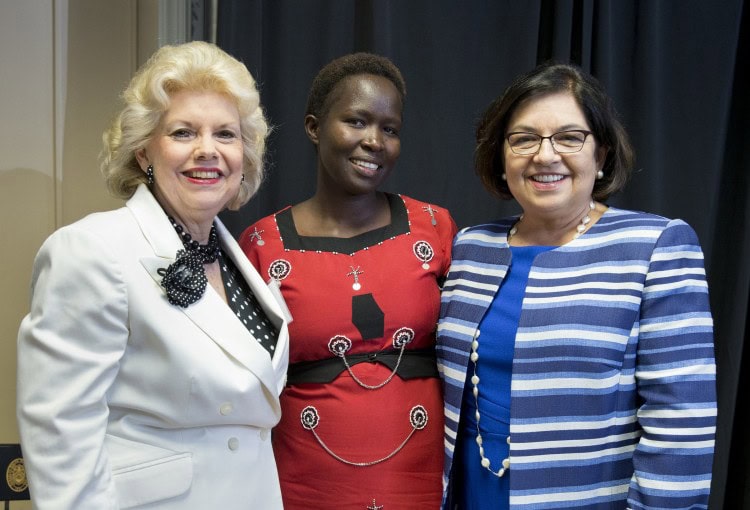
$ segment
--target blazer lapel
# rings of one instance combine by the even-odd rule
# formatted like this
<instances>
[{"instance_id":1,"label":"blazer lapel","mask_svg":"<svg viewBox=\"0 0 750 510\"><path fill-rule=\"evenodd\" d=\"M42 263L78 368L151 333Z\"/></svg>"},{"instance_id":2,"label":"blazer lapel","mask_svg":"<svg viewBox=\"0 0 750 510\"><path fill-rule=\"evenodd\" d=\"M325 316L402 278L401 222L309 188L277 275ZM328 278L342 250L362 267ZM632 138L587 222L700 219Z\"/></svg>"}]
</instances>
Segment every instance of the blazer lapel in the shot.
<instances>
[{"instance_id":1,"label":"blazer lapel","mask_svg":"<svg viewBox=\"0 0 750 510\"><path fill-rule=\"evenodd\" d=\"M271 361L276 377L278 393L285 387L285 379L288 363L288 345L289 341L288 324L292 319L280 293L275 295L249 261L231 234L217 217L215 222L220 242L226 255L233 261L270 320L278 330L279 335ZM252 344L262 352L267 361L269 355L254 338ZM236 324L247 331L240 321L234 320ZM228 311L228 306L222 302Z\"/></svg>"},{"instance_id":2,"label":"blazer lapel","mask_svg":"<svg viewBox=\"0 0 750 510\"><path fill-rule=\"evenodd\" d=\"M285 320L280 319L280 309L271 296L270 301L275 305L269 315L280 330L279 344L274 355L273 363L268 353L253 337L247 329L236 317L229 307L209 285L201 299L185 308L169 304L180 311L205 333L208 338L254 373L259 379L273 394L278 395L284 385L283 376L286 371L286 357L288 337ZM145 185L141 185L127 205L134 215L146 239L153 249L154 257L143 257L139 260L144 268L164 292L160 285L162 277L157 271L174 262L177 251L183 248L182 243L162 209ZM233 248L237 244L217 218L217 230L222 247L227 251L228 247ZM268 298L251 284L251 288L255 292L264 309L268 311ZM166 304L166 292L164 298Z\"/></svg>"}]
</instances>

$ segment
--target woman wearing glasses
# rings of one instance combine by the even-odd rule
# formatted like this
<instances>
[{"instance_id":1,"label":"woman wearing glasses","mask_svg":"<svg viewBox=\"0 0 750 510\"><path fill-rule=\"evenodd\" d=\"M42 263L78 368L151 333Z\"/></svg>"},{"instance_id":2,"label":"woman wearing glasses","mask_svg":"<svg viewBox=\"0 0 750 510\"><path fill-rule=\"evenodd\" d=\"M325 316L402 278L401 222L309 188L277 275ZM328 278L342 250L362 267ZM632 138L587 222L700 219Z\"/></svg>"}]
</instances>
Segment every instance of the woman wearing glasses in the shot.
<instances>
[{"instance_id":1,"label":"woman wearing glasses","mask_svg":"<svg viewBox=\"0 0 750 510\"><path fill-rule=\"evenodd\" d=\"M524 211L519 216L465 229L455 238L452 265L444 288L438 335L438 361L445 388L446 461L444 507L451 509L559 508L598 509L706 508L710 486L716 412L712 325L702 253L693 229L682 221L609 207L604 202L626 183L634 158L628 137L600 83L571 65L544 65L517 79L487 110L477 130L476 168L486 188L501 199L515 199Z\"/></svg>"}]
</instances>

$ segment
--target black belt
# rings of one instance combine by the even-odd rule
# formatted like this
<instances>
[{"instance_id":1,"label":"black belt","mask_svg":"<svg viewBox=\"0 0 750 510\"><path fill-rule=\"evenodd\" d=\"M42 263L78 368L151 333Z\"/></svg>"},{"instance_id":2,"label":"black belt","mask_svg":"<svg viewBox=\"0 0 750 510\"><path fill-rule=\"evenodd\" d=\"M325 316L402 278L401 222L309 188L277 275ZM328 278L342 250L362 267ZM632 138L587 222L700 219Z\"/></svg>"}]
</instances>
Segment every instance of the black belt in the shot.
<instances>
[{"instance_id":1,"label":"black belt","mask_svg":"<svg viewBox=\"0 0 750 510\"><path fill-rule=\"evenodd\" d=\"M414 350L404 350L400 364L398 361L400 349L394 349L362 354L347 355L346 359L350 367L363 362L380 363L395 371L398 363L397 374L403 379L430 377L438 377L435 352L433 348ZM347 369L343 359L339 357L334 357L326 359L293 363L289 367L287 377L287 385L306 383L330 383L342 372Z\"/></svg>"}]
</instances>

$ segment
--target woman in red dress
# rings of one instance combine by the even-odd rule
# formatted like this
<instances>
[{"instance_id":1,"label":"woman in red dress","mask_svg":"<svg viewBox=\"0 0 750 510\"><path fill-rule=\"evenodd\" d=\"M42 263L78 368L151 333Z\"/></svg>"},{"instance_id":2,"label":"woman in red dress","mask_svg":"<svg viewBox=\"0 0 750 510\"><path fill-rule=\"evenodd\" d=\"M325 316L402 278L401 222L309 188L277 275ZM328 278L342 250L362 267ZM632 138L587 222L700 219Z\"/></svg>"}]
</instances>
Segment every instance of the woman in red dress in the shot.
<instances>
[{"instance_id":1,"label":"woman in red dress","mask_svg":"<svg viewBox=\"0 0 750 510\"><path fill-rule=\"evenodd\" d=\"M443 420L441 388L434 357L435 333L440 301L440 285L449 268L452 239L457 229L447 210L403 196L378 191L378 187L392 171L399 156L405 85L399 70L387 58L359 52L336 59L320 70L311 87L304 123L306 132L317 151L317 189L311 198L258 221L243 233L239 242L253 264L281 290L292 315L289 377L282 398L282 420L274 431L274 447L286 510L317 508L411 510L439 508L442 490Z\"/></svg>"}]
</instances>

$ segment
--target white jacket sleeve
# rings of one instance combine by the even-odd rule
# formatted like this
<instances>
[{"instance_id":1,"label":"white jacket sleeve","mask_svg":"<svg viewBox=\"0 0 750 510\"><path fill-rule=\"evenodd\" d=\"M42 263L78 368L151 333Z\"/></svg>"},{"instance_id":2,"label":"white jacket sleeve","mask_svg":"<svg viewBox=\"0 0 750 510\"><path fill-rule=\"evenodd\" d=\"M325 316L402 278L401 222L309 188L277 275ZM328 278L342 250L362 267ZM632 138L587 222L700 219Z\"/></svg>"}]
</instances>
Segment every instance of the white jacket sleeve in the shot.
<instances>
[{"instance_id":1,"label":"white jacket sleeve","mask_svg":"<svg viewBox=\"0 0 750 510\"><path fill-rule=\"evenodd\" d=\"M106 510L118 508L116 493L103 444L108 420L107 392L117 376L119 363L128 342L127 291L116 257L109 246L95 235L75 225L58 230L44 243L35 260L32 281L32 295L30 312L21 323L18 339L18 368L17 411L22 447L34 508L42 510Z\"/></svg>"}]
</instances>

